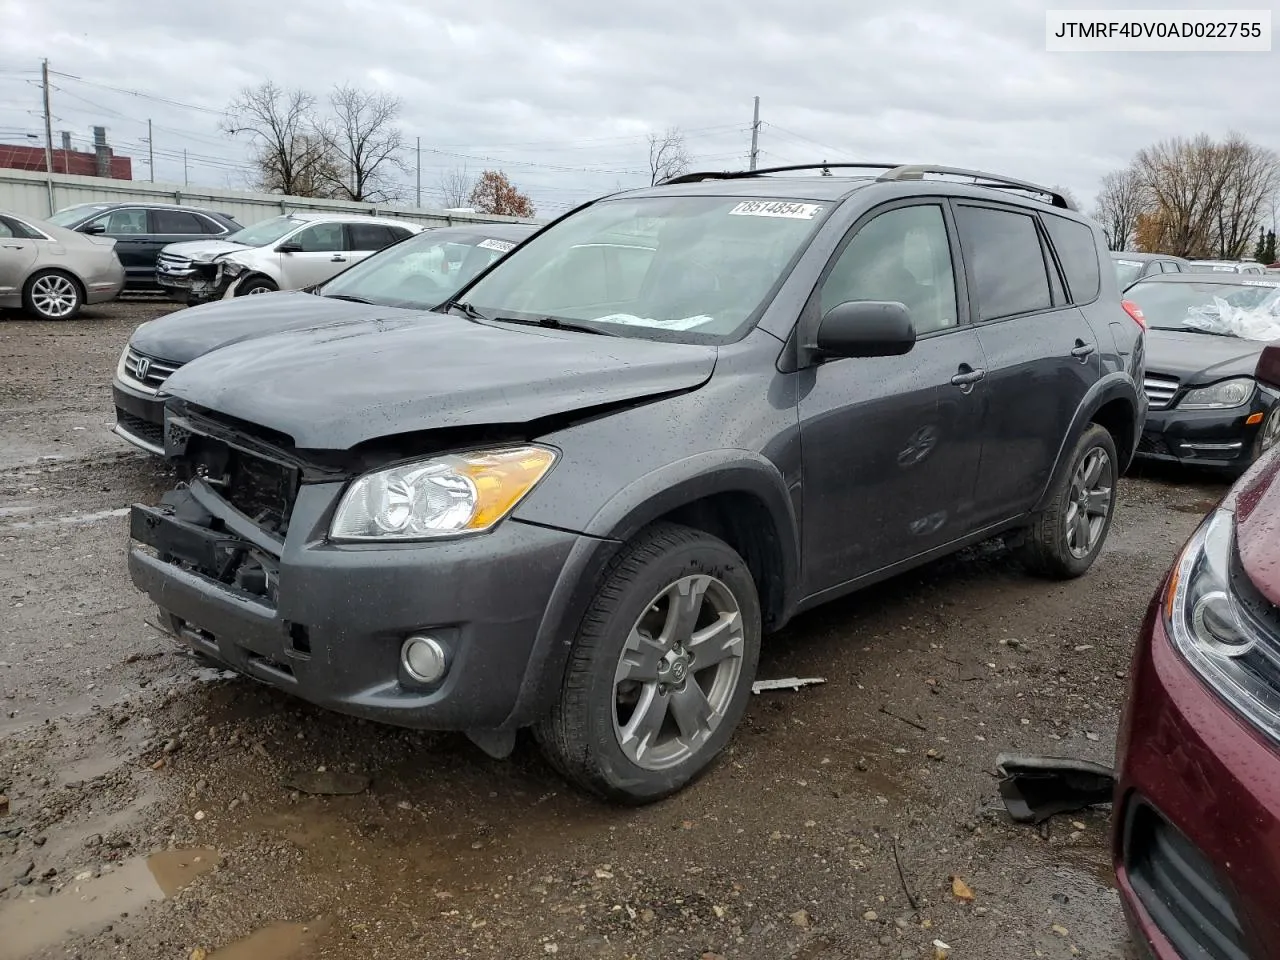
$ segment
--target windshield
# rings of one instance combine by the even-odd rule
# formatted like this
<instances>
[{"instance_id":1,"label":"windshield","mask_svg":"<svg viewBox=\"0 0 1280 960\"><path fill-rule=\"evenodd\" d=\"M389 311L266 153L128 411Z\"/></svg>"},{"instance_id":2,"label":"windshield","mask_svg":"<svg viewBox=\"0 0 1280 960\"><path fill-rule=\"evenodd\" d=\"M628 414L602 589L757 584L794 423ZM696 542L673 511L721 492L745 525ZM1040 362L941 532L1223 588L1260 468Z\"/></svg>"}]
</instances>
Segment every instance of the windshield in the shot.
<instances>
[{"instance_id":1,"label":"windshield","mask_svg":"<svg viewBox=\"0 0 1280 960\"><path fill-rule=\"evenodd\" d=\"M81 221L92 213L109 209L111 204L78 204L61 210L46 218L46 222L63 227L68 227Z\"/></svg>"},{"instance_id":2,"label":"windshield","mask_svg":"<svg viewBox=\"0 0 1280 960\"><path fill-rule=\"evenodd\" d=\"M1121 290L1123 290L1139 278L1145 265L1142 261L1116 259L1114 263L1118 283Z\"/></svg>"},{"instance_id":3,"label":"windshield","mask_svg":"<svg viewBox=\"0 0 1280 960\"><path fill-rule=\"evenodd\" d=\"M443 238L428 231L393 246L351 267L323 286L318 292L323 296L348 297L389 306L430 309L443 303L488 265L516 246L517 241L487 237L482 234L463 235L450 231Z\"/></svg>"},{"instance_id":4,"label":"windshield","mask_svg":"<svg viewBox=\"0 0 1280 960\"><path fill-rule=\"evenodd\" d=\"M624 198L599 202L553 226L521 247L462 296L488 318L538 319L548 317L593 325L624 335L711 343L735 337L754 321L765 300L814 231L831 204L762 199L745 201L722 197L683 196Z\"/></svg>"},{"instance_id":5,"label":"windshield","mask_svg":"<svg viewBox=\"0 0 1280 960\"><path fill-rule=\"evenodd\" d=\"M1149 329L1196 331L1228 336L1240 336L1252 326L1276 326L1275 338L1280 338L1280 280L1255 280L1242 278L1239 283L1199 283L1143 282L1128 290L1125 297L1140 306Z\"/></svg>"},{"instance_id":6,"label":"windshield","mask_svg":"<svg viewBox=\"0 0 1280 960\"><path fill-rule=\"evenodd\" d=\"M250 226L228 235L223 239L251 247L262 247L277 241L287 233L306 222L297 218L286 216L280 216Z\"/></svg>"}]
</instances>

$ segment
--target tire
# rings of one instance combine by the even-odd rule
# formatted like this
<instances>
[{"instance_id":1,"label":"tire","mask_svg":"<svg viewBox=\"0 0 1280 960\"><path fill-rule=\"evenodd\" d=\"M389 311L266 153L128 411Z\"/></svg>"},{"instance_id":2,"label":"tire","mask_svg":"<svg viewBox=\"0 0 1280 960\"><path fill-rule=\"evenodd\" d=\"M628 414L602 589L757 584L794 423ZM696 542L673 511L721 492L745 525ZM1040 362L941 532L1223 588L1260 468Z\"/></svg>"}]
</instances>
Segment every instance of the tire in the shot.
<instances>
[{"instance_id":1,"label":"tire","mask_svg":"<svg viewBox=\"0 0 1280 960\"><path fill-rule=\"evenodd\" d=\"M236 296L245 296L262 294L277 291L279 288L273 281L266 277L257 276L249 279L237 293Z\"/></svg>"},{"instance_id":2,"label":"tire","mask_svg":"<svg viewBox=\"0 0 1280 960\"><path fill-rule=\"evenodd\" d=\"M59 270L41 270L31 276L23 287L23 302L26 310L42 320L63 321L75 319L84 303L84 295L78 280L69 274Z\"/></svg>"},{"instance_id":3,"label":"tire","mask_svg":"<svg viewBox=\"0 0 1280 960\"><path fill-rule=\"evenodd\" d=\"M1053 579L1072 579L1083 575L1092 565L1106 540L1114 514L1118 459L1113 438L1106 429L1091 423L1077 442L1064 471L1055 479L1048 506L1036 516L1019 549L1020 558L1032 573ZM1076 523L1082 508L1086 510L1086 523ZM1092 480L1088 474L1096 464L1099 472ZM1104 513L1093 512L1103 507Z\"/></svg>"},{"instance_id":4,"label":"tire","mask_svg":"<svg viewBox=\"0 0 1280 960\"><path fill-rule=\"evenodd\" d=\"M1275 402L1268 412L1259 429L1253 445L1253 455L1250 463L1255 462L1263 456L1262 455L1280 444L1280 402Z\"/></svg>"},{"instance_id":5,"label":"tire","mask_svg":"<svg viewBox=\"0 0 1280 960\"><path fill-rule=\"evenodd\" d=\"M676 792L706 773L726 745L747 707L759 657L762 618L754 581L743 559L723 541L691 528L661 522L644 530L612 560L576 634L558 703L533 733L550 763L575 785L607 800L634 805L650 803ZM672 598L685 597L683 617ZM721 625L714 635L708 631L717 615ZM657 734L636 735L647 723ZM618 678L629 669L634 678Z\"/></svg>"}]
</instances>

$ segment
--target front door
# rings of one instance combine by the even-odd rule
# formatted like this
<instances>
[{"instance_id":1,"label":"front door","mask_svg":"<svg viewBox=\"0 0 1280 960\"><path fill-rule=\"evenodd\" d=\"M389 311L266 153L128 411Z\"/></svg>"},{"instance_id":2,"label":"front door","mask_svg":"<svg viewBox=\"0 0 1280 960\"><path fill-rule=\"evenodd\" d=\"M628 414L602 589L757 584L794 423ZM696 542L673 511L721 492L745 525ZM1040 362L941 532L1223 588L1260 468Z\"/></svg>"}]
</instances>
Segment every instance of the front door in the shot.
<instances>
[{"instance_id":1,"label":"front door","mask_svg":"<svg viewBox=\"0 0 1280 960\"><path fill-rule=\"evenodd\" d=\"M99 225L103 228L100 234L117 240L115 249L126 274L126 281L130 286L147 285L154 281L155 260L158 251L151 236L147 210L143 208L117 208L91 221L91 225Z\"/></svg>"},{"instance_id":2,"label":"front door","mask_svg":"<svg viewBox=\"0 0 1280 960\"><path fill-rule=\"evenodd\" d=\"M1097 339L1080 309L1071 303L1037 215L1021 208L965 202L956 204L955 213L970 279L971 311L987 362L986 376L988 407L983 427L985 440L977 484L978 518L983 524L1004 521L1031 509L1047 487L1060 449L1084 396L1100 375L1100 355Z\"/></svg>"},{"instance_id":3,"label":"front door","mask_svg":"<svg viewBox=\"0 0 1280 960\"><path fill-rule=\"evenodd\" d=\"M911 351L899 357L834 359L801 372L799 411L802 449L802 491L805 593L815 594L952 541L972 530L972 496L980 455L984 357L976 334L969 324L951 215L943 202L916 201L879 208L852 229L815 292L821 313L847 300L892 300L908 305L919 338Z\"/></svg>"},{"instance_id":4,"label":"front door","mask_svg":"<svg viewBox=\"0 0 1280 960\"><path fill-rule=\"evenodd\" d=\"M346 235L343 222L319 222L307 226L288 239L302 247L301 251L281 254L281 266L284 282L282 289L298 289L323 282L347 267L351 261L347 249Z\"/></svg>"}]
</instances>

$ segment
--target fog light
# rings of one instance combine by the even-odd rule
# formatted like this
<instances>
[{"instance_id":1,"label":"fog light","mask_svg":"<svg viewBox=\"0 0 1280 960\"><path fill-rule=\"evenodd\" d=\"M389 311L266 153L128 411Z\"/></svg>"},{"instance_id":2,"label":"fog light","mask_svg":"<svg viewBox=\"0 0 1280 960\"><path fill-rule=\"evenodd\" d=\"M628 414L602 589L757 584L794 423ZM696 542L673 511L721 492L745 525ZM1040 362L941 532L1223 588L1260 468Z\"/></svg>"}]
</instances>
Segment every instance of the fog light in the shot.
<instances>
[{"instance_id":1,"label":"fog light","mask_svg":"<svg viewBox=\"0 0 1280 960\"><path fill-rule=\"evenodd\" d=\"M442 678L448 667L444 648L434 637L417 635L409 637L402 646L402 665L411 678L422 683L435 683Z\"/></svg>"}]
</instances>

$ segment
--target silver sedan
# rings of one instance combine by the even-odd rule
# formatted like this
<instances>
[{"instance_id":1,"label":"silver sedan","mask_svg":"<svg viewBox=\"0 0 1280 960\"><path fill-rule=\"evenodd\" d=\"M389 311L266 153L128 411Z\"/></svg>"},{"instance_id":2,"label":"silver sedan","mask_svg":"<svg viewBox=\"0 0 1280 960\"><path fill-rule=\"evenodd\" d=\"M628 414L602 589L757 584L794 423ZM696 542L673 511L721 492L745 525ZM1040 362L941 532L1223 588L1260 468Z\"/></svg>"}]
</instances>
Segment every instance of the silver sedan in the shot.
<instances>
[{"instance_id":1,"label":"silver sedan","mask_svg":"<svg viewBox=\"0 0 1280 960\"><path fill-rule=\"evenodd\" d=\"M125 273L115 249L115 240L73 232L46 222L0 211L0 307L22 308L42 320L68 320L74 318L83 305L114 300L124 286Z\"/></svg>"}]
</instances>

